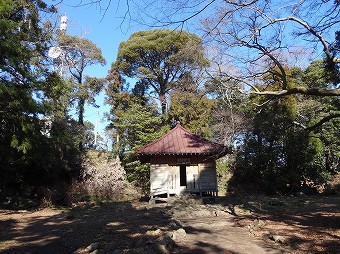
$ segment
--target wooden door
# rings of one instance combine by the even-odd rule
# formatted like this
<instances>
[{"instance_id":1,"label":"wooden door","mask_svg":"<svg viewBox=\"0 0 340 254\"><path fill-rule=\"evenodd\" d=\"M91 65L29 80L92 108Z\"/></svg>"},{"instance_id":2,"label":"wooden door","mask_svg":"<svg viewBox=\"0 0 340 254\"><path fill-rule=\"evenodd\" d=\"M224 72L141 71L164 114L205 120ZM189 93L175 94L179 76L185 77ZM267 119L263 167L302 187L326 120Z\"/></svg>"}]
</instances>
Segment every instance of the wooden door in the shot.
<instances>
[{"instance_id":1,"label":"wooden door","mask_svg":"<svg viewBox=\"0 0 340 254\"><path fill-rule=\"evenodd\" d=\"M187 182L187 190L191 192L197 192L199 189L199 181L198 166L194 165L186 166Z\"/></svg>"}]
</instances>

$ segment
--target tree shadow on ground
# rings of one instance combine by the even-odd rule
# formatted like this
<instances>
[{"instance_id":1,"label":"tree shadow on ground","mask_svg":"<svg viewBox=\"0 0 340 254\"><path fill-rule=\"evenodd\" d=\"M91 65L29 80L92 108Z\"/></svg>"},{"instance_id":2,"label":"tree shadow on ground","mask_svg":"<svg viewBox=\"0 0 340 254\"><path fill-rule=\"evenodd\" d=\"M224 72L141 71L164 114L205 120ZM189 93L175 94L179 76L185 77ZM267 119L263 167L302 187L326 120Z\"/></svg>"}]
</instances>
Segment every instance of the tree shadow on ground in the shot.
<instances>
[{"instance_id":1,"label":"tree shadow on ground","mask_svg":"<svg viewBox=\"0 0 340 254\"><path fill-rule=\"evenodd\" d=\"M172 216L169 205L165 204L150 206L145 202L101 202L97 203L84 203L72 208L59 209L23 210L0 210L0 228L6 230L0 230L0 253L5 254L41 254L86 253L86 247L94 243L99 243L99 253L161 253L158 249L150 248L152 244L158 241L168 232L172 232L181 227ZM181 253L208 253L201 250L209 248L215 253L222 253L223 250L213 243L199 242L197 246L183 249ZM188 234L210 234L209 230L193 227L184 228ZM178 254L175 241L170 241L167 249ZM172 240L180 240L175 238Z\"/></svg>"},{"instance_id":2,"label":"tree shadow on ground","mask_svg":"<svg viewBox=\"0 0 340 254\"><path fill-rule=\"evenodd\" d=\"M111 203L92 204L88 204L63 211L59 210L44 210L33 212L26 211L22 213L14 212L12 218L10 211L3 212L7 219L0 222L0 252L5 254L14 253L47 253L51 254L56 253L72 253L78 250L84 249L92 243L98 242L102 253L113 253L113 251L118 249L122 250L147 245L160 235L153 233L158 229L165 231L169 230L169 224L172 218L161 209L155 208L137 207L130 203L126 202L109 202Z\"/></svg>"},{"instance_id":3,"label":"tree shadow on ground","mask_svg":"<svg viewBox=\"0 0 340 254\"><path fill-rule=\"evenodd\" d=\"M4 210L0 211L0 252L5 254L14 253L50 253L74 253L77 249L79 253L92 243L99 243L100 253L113 253L116 249L125 254L124 250L135 250L135 253L152 253L148 247L160 237L158 229L162 232L169 232L173 229L174 219L167 204L149 207L146 203L120 202L89 203L79 204L75 208L57 209L47 209L32 211L16 211ZM241 253L231 246L223 248L214 240L221 236L220 241L229 241L232 236L221 232L227 232L232 227L242 227L245 232L251 224L258 219L267 222L259 231L267 232L271 231L276 234L284 236L286 241L282 247L300 253L340 253L339 239L340 217L340 196L326 197L322 196L297 198L293 197L271 197L263 196L231 195L226 197L218 197L213 203L209 200L209 205L218 205L230 210L233 215L225 219L230 221L219 234L214 230L210 231L206 226L211 222L202 217L199 225L196 218L194 224L187 223L183 226L187 233L184 242L192 236L198 236L189 245L173 246L173 253ZM266 236L267 241L259 243L265 250L270 251L274 243ZM209 217L215 222L219 220L224 221L223 217ZM210 240L203 237L210 236Z\"/></svg>"},{"instance_id":4,"label":"tree shadow on ground","mask_svg":"<svg viewBox=\"0 0 340 254\"><path fill-rule=\"evenodd\" d=\"M269 242L272 235L277 235L281 236L285 239L284 243L276 243L285 247L289 247L297 253L340 253L340 196L304 196L300 197L288 196L267 196L229 195L219 200L219 202L229 207L231 211L235 216L233 220L235 224L248 227L249 231L258 230L265 232L263 235ZM266 222L261 226L255 225L260 221Z\"/></svg>"}]
</instances>

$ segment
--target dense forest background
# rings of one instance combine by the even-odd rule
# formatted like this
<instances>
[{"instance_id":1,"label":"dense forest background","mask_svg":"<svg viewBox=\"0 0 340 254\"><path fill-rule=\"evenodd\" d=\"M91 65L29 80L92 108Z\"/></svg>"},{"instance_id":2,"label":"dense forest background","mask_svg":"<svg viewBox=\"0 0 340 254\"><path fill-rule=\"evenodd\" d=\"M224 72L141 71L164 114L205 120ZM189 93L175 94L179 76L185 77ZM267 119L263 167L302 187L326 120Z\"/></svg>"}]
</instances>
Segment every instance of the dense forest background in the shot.
<instances>
[{"instance_id":1,"label":"dense forest background","mask_svg":"<svg viewBox=\"0 0 340 254\"><path fill-rule=\"evenodd\" d=\"M0 200L7 203L17 198L27 197L42 201L48 193L52 203L65 203L75 185L87 183L85 161L95 153L106 155L97 157L108 165L99 181L105 182L122 180L147 191L149 177L148 166L140 163L135 153L136 148L152 141L167 132L174 121L179 121L188 129L211 140L232 147L233 153L217 162L220 187L226 191L241 187L246 190L285 194L303 190L313 192L322 190L333 176L340 173L340 102L339 73L340 31L335 30L339 23L340 1L302 1L278 8L277 1L230 1L220 4L212 16L201 21L201 28L205 36L189 33L179 27L188 19L170 20L159 29L152 28L133 33L128 40L120 44L117 57L106 79L86 76L84 71L88 66L106 63L100 49L87 39L69 35L45 17L57 12L56 8L46 5L42 0L24 1L1 0L0 8ZM85 104L96 105L95 96L104 92L111 111L106 115L110 123L107 127L113 145L108 149L94 144L94 124L84 121ZM120 164L108 163L119 158L124 170L112 177L109 172L119 168ZM192 5L192 13L186 13L190 18L204 10L204 6ZM58 57L51 57L50 47L62 49ZM76 109L77 119L70 118L70 111ZM183 5L161 6L179 10ZM166 25L180 25L169 30ZM303 40L303 47L296 43ZM289 34L284 33L289 25ZM169 17L177 17L169 12Z\"/></svg>"}]
</instances>

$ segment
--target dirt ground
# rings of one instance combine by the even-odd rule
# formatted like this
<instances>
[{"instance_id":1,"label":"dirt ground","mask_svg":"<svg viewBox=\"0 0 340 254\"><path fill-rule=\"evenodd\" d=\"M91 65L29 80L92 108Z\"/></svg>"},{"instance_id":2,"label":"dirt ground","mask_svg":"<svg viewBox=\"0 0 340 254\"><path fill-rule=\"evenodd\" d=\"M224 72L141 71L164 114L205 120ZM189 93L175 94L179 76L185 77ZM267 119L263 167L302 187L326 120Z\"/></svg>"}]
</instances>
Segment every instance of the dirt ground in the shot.
<instances>
[{"instance_id":1,"label":"dirt ground","mask_svg":"<svg viewBox=\"0 0 340 254\"><path fill-rule=\"evenodd\" d=\"M312 253L340 253L340 196L269 197L261 196L249 197L245 195L235 195L235 196L199 199L184 198L179 201L174 200L168 203L161 203L151 206L146 202L137 201L123 202L80 203L71 208L49 208L30 210L0 210L0 253L52 254L57 253L90 253L88 246L92 246L95 253L150 253L150 246L154 245L161 237L180 228L184 229L183 233L172 238L173 242L170 246L167 241L167 249L153 249L154 253L220 253L225 254L260 253L295 253L299 254Z\"/></svg>"}]
</instances>

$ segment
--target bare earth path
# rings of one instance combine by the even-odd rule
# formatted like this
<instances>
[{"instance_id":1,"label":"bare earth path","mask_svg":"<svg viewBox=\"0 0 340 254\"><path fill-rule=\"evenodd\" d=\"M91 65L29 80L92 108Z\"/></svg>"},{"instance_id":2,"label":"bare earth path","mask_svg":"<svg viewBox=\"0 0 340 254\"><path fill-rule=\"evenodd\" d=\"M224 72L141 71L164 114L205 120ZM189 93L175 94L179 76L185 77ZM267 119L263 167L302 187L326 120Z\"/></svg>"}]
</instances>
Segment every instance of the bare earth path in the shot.
<instances>
[{"instance_id":1,"label":"bare earth path","mask_svg":"<svg viewBox=\"0 0 340 254\"><path fill-rule=\"evenodd\" d=\"M75 208L59 209L44 209L32 211L22 211L0 210L0 253L52 254L57 253L89 253L85 248L95 242L96 246L95 253L167 253L206 253L239 254L254 253L258 254L295 253L302 254L317 253L340 254L340 197L329 197L297 199L293 198L283 199L279 198L225 199L218 203L208 204L197 202L188 201L150 206L144 202L124 202L90 203L78 204ZM171 234L173 243L166 242L166 249L158 247L157 243L164 243L164 236L182 227L186 233L175 237ZM270 238L270 231L283 239L279 241Z\"/></svg>"},{"instance_id":2,"label":"bare earth path","mask_svg":"<svg viewBox=\"0 0 340 254\"><path fill-rule=\"evenodd\" d=\"M195 254L206 253L219 253L230 254L234 253L245 254L266 254L282 253L278 246L270 245L265 243L250 236L244 228L236 226L229 218L211 218L182 219L183 225L187 232L187 236L177 243L178 247L174 250L178 253L191 253Z\"/></svg>"}]
</instances>

